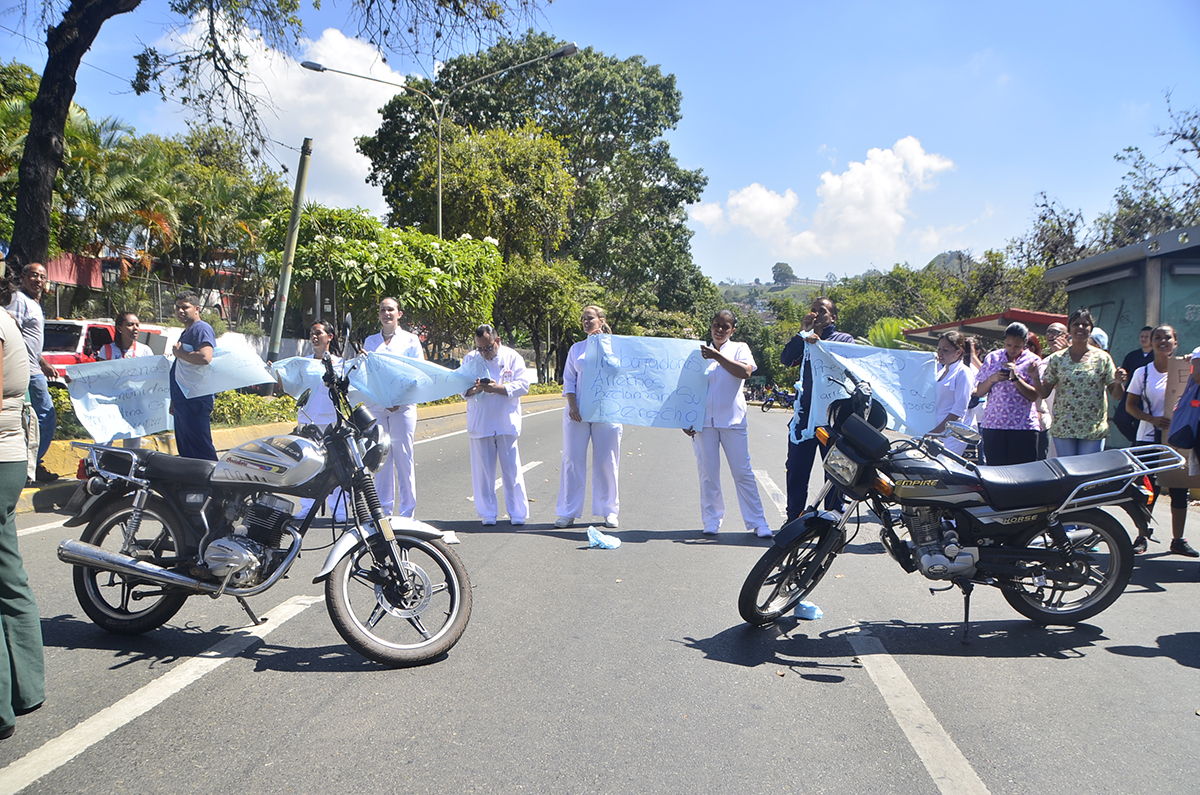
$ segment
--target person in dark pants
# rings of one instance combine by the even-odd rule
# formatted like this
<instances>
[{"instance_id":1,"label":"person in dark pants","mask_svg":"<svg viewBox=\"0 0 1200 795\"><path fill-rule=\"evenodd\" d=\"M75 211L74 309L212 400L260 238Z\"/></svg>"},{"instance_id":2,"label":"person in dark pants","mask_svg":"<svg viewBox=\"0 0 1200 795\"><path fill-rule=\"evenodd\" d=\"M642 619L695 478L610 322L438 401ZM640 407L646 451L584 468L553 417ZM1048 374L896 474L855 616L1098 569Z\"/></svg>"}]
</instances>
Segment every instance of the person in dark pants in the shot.
<instances>
[{"instance_id":1,"label":"person in dark pants","mask_svg":"<svg viewBox=\"0 0 1200 795\"><path fill-rule=\"evenodd\" d=\"M213 407L213 395L208 395L189 399L185 397L176 380L176 369L181 361L190 365L201 366L211 363L216 342L214 329L199 317L199 296L189 291L176 296L175 307L177 317L186 327L172 351L176 359L170 373L170 385L177 451L180 456L216 461L217 457L211 434L211 414Z\"/></svg>"},{"instance_id":2,"label":"person in dark pants","mask_svg":"<svg viewBox=\"0 0 1200 795\"><path fill-rule=\"evenodd\" d=\"M988 396L980 426L986 465L993 466L1026 463L1037 460L1037 433L1039 428L1035 404L1038 394L1030 381L1029 368L1040 366L1040 359L1025 347L1030 333L1025 325L1015 321L1006 328L1003 348L988 354L976 378L974 394L979 397Z\"/></svg>"},{"instance_id":3,"label":"person in dark pants","mask_svg":"<svg viewBox=\"0 0 1200 795\"><path fill-rule=\"evenodd\" d=\"M818 448L824 458L825 451L815 438L804 439L803 435L808 426L813 388L811 364L804 362L801 374L802 391L795 403L795 413L789 425L789 442L786 468L787 476L787 522L791 522L801 514L807 505L808 484ZM811 303L811 312L802 320L802 330L789 341L782 351L781 360L784 366L796 366L803 361L805 346L808 342L823 341L854 343L852 335L836 330L837 309L833 302L826 297L818 297ZM824 501L827 510L838 510L843 500L837 491L831 490Z\"/></svg>"}]
</instances>

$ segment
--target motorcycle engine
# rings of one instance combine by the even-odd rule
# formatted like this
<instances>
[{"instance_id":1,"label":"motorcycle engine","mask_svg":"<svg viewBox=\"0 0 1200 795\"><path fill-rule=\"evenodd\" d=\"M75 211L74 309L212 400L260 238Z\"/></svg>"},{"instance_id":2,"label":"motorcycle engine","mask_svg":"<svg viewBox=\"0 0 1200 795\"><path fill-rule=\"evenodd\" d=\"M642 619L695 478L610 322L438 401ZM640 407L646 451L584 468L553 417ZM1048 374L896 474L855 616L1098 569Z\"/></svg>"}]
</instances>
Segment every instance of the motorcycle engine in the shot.
<instances>
[{"instance_id":1,"label":"motorcycle engine","mask_svg":"<svg viewBox=\"0 0 1200 795\"><path fill-rule=\"evenodd\" d=\"M940 510L926 507L903 506L902 519L909 531L915 559L922 574L931 579L950 579L960 576L973 576L975 569L975 555L960 546L957 532L952 522L942 518Z\"/></svg>"},{"instance_id":2,"label":"motorcycle engine","mask_svg":"<svg viewBox=\"0 0 1200 795\"><path fill-rule=\"evenodd\" d=\"M269 494L263 494L249 504L233 524L233 533L214 540L205 548L203 562L215 578L224 579L228 576L232 587L251 587L263 581L268 573L273 551L279 548L286 524L292 517L293 505L289 500Z\"/></svg>"}]
</instances>

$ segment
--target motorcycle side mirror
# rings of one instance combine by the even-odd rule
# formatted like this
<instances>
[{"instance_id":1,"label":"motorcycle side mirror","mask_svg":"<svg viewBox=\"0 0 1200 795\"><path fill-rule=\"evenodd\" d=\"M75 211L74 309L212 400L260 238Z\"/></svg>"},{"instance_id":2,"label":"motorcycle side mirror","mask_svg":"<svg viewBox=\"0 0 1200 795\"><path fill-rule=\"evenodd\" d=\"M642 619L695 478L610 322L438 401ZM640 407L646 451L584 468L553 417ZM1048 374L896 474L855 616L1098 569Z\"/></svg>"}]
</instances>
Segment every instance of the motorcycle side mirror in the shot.
<instances>
[{"instance_id":1,"label":"motorcycle side mirror","mask_svg":"<svg viewBox=\"0 0 1200 795\"><path fill-rule=\"evenodd\" d=\"M312 388L306 388L301 394L297 400L297 408L301 409L305 407L311 396Z\"/></svg>"},{"instance_id":2,"label":"motorcycle side mirror","mask_svg":"<svg viewBox=\"0 0 1200 795\"><path fill-rule=\"evenodd\" d=\"M955 438L969 444L978 444L981 440L981 435L979 431L969 425L959 422L952 421L947 423L947 431Z\"/></svg>"}]
</instances>

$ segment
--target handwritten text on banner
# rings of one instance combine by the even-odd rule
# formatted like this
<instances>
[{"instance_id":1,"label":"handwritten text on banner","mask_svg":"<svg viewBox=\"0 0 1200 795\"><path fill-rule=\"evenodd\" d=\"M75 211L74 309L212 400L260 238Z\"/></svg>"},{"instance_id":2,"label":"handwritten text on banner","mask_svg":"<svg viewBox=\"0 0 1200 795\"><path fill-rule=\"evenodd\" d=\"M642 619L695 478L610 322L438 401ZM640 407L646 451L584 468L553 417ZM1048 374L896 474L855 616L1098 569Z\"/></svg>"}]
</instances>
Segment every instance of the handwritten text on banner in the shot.
<instances>
[{"instance_id":1,"label":"handwritten text on banner","mask_svg":"<svg viewBox=\"0 0 1200 795\"><path fill-rule=\"evenodd\" d=\"M906 434L919 435L927 432L936 425L936 363L934 353L881 348L845 343L823 341L806 346L805 356L811 361L813 392L809 421L809 437L816 426L826 424L829 404L836 400L847 397L847 392L829 378L845 382L845 370L849 370L857 377L871 384L874 399L883 405L889 416L888 427Z\"/></svg>"},{"instance_id":2,"label":"handwritten text on banner","mask_svg":"<svg viewBox=\"0 0 1200 795\"><path fill-rule=\"evenodd\" d=\"M585 421L672 428L702 427L707 393L706 361L702 358L697 341L611 335L593 335L588 338L583 371L577 384L580 413Z\"/></svg>"},{"instance_id":3,"label":"handwritten text on banner","mask_svg":"<svg viewBox=\"0 0 1200 795\"><path fill-rule=\"evenodd\" d=\"M168 411L170 392L168 379L170 360L164 356L150 356L67 366L66 373L71 380L68 389L77 418L94 439L104 442L138 437L169 430L174 426Z\"/></svg>"}]
</instances>

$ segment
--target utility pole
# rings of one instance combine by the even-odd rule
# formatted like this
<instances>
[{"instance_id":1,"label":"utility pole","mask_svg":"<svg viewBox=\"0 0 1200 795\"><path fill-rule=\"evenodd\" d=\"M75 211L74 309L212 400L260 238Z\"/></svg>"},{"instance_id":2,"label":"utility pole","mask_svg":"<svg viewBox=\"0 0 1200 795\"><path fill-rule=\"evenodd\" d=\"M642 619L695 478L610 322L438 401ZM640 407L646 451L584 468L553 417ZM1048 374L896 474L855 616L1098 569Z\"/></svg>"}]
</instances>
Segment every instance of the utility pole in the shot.
<instances>
[{"instance_id":1,"label":"utility pole","mask_svg":"<svg viewBox=\"0 0 1200 795\"><path fill-rule=\"evenodd\" d=\"M312 153L312 138L305 138L302 147L289 223L286 237L276 298L268 356L268 361L275 361L279 359L282 334L291 279L291 274L298 235L298 229L301 217L309 161Z\"/></svg>"}]
</instances>

